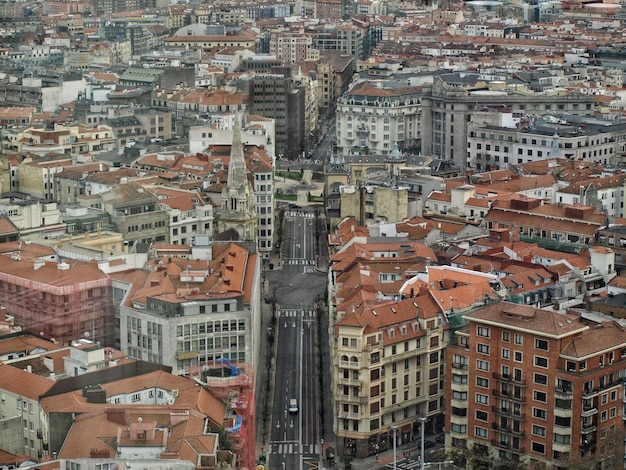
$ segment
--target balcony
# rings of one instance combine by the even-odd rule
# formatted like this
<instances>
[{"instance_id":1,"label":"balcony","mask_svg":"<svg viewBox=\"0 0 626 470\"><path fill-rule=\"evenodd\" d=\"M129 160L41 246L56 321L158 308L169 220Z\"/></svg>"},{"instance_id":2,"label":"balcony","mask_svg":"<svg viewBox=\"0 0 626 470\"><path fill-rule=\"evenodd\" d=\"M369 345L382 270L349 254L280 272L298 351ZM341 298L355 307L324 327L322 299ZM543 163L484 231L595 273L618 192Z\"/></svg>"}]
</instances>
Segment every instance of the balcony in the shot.
<instances>
[{"instance_id":1,"label":"balcony","mask_svg":"<svg viewBox=\"0 0 626 470\"><path fill-rule=\"evenodd\" d=\"M468 392L469 390L469 385L468 383L452 382L451 387L453 391L462 392Z\"/></svg>"},{"instance_id":2,"label":"balcony","mask_svg":"<svg viewBox=\"0 0 626 470\"><path fill-rule=\"evenodd\" d=\"M593 406L585 406L587 407L583 407L583 409L581 412L581 417L585 418L590 417L598 413L598 411L597 407Z\"/></svg>"},{"instance_id":3,"label":"balcony","mask_svg":"<svg viewBox=\"0 0 626 470\"><path fill-rule=\"evenodd\" d=\"M496 389L492 389L492 395L501 398L503 398L518 402L524 404L527 402L526 397L523 395L517 395L511 392L512 391L504 392Z\"/></svg>"},{"instance_id":4,"label":"balcony","mask_svg":"<svg viewBox=\"0 0 626 470\"><path fill-rule=\"evenodd\" d=\"M582 423L581 429L581 433L584 434L589 434L595 432L597 429L597 425L594 423Z\"/></svg>"},{"instance_id":5,"label":"balcony","mask_svg":"<svg viewBox=\"0 0 626 470\"><path fill-rule=\"evenodd\" d=\"M525 438L525 431L521 430L515 430L511 427L505 427L501 426L496 422L492 422L491 425L491 429L495 430L502 433L511 434L517 437L524 438Z\"/></svg>"},{"instance_id":6,"label":"balcony","mask_svg":"<svg viewBox=\"0 0 626 470\"><path fill-rule=\"evenodd\" d=\"M361 380L352 378L348 378L340 377L337 381L339 385L360 386L362 386Z\"/></svg>"},{"instance_id":7,"label":"balcony","mask_svg":"<svg viewBox=\"0 0 626 470\"><path fill-rule=\"evenodd\" d=\"M511 408L501 408L494 406L491 407L492 412L493 412L499 415L510 417L520 420L525 420L526 418L525 414L524 413L514 414L513 413Z\"/></svg>"},{"instance_id":8,"label":"balcony","mask_svg":"<svg viewBox=\"0 0 626 470\"><path fill-rule=\"evenodd\" d=\"M597 389L586 389L588 390L583 390L583 397L584 399L588 399L596 397L599 393L599 390Z\"/></svg>"},{"instance_id":9,"label":"balcony","mask_svg":"<svg viewBox=\"0 0 626 470\"><path fill-rule=\"evenodd\" d=\"M356 369L360 369L359 362L341 360L340 363L340 367L345 368Z\"/></svg>"},{"instance_id":10,"label":"balcony","mask_svg":"<svg viewBox=\"0 0 626 470\"><path fill-rule=\"evenodd\" d=\"M572 451L571 450L571 444L567 444L555 442L553 442L552 445L553 450L563 453Z\"/></svg>"},{"instance_id":11,"label":"balcony","mask_svg":"<svg viewBox=\"0 0 626 470\"><path fill-rule=\"evenodd\" d=\"M468 365L466 364L459 363L453 362L452 364L452 368L458 371L467 371L468 369Z\"/></svg>"},{"instance_id":12,"label":"balcony","mask_svg":"<svg viewBox=\"0 0 626 470\"><path fill-rule=\"evenodd\" d=\"M555 389L555 398L561 399L565 399L565 400L574 398L573 397L573 391L571 387L570 388L564 387L558 387L558 385Z\"/></svg>"},{"instance_id":13,"label":"balcony","mask_svg":"<svg viewBox=\"0 0 626 470\"><path fill-rule=\"evenodd\" d=\"M509 382L517 384L522 386L526 386L527 385L527 381L525 379L521 379L521 377L516 377L511 375L505 374L500 374L493 372L492 377L496 380L504 382Z\"/></svg>"}]
</instances>

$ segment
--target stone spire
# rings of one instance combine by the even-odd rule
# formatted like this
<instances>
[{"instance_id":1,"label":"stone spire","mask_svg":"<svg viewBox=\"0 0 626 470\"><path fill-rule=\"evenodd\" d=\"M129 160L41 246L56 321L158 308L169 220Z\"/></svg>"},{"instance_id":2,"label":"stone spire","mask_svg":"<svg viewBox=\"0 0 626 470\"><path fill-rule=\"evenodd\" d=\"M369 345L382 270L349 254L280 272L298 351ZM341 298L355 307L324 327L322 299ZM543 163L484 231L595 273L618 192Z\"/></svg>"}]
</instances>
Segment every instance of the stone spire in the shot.
<instances>
[{"instance_id":1,"label":"stone spire","mask_svg":"<svg viewBox=\"0 0 626 470\"><path fill-rule=\"evenodd\" d=\"M243 148L241 126L241 118L239 114L235 114L233 133L230 157L228 172L228 185L232 187L241 187L247 185L246 172L246 167Z\"/></svg>"},{"instance_id":2,"label":"stone spire","mask_svg":"<svg viewBox=\"0 0 626 470\"><path fill-rule=\"evenodd\" d=\"M551 147L549 155L550 158L563 158L563 154L558 144L559 137L557 132L555 130L555 132L553 136Z\"/></svg>"}]
</instances>

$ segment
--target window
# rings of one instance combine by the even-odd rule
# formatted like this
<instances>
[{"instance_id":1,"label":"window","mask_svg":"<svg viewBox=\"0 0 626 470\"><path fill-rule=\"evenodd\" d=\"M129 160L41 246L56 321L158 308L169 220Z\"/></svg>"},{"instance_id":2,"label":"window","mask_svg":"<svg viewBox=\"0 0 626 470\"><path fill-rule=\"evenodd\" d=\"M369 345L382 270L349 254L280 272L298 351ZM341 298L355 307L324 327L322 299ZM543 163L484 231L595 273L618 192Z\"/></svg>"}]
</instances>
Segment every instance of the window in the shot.
<instances>
[{"instance_id":1,"label":"window","mask_svg":"<svg viewBox=\"0 0 626 470\"><path fill-rule=\"evenodd\" d=\"M478 343L477 346L477 352L482 354L489 355L490 348L489 345L481 343Z\"/></svg>"},{"instance_id":2,"label":"window","mask_svg":"<svg viewBox=\"0 0 626 470\"><path fill-rule=\"evenodd\" d=\"M547 381L548 379L547 375L535 373L534 376L534 382L537 384L543 385L547 385Z\"/></svg>"},{"instance_id":3,"label":"window","mask_svg":"<svg viewBox=\"0 0 626 470\"><path fill-rule=\"evenodd\" d=\"M488 421L488 413L484 411L480 410L476 410L475 415L476 415L476 419L482 421Z\"/></svg>"},{"instance_id":4,"label":"window","mask_svg":"<svg viewBox=\"0 0 626 470\"><path fill-rule=\"evenodd\" d=\"M519 345L523 345L523 335L519 334L516 333L514 336L514 340L515 344Z\"/></svg>"},{"instance_id":5,"label":"window","mask_svg":"<svg viewBox=\"0 0 626 470\"><path fill-rule=\"evenodd\" d=\"M489 397L486 395L480 393L476 393L476 403L482 404L484 405L488 405Z\"/></svg>"},{"instance_id":6,"label":"window","mask_svg":"<svg viewBox=\"0 0 626 470\"><path fill-rule=\"evenodd\" d=\"M546 436L546 428L542 426L534 425L533 424L532 431L533 435L544 437Z\"/></svg>"},{"instance_id":7,"label":"window","mask_svg":"<svg viewBox=\"0 0 626 470\"><path fill-rule=\"evenodd\" d=\"M548 351L548 341L540 339L535 339L535 349L544 350L544 351Z\"/></svg>"},{"instance_id":8,"label":"window","mask_svg":"<svg viewBox=\"0 0 626 470\"><path fill-rule=\"evenodd\" d=\"M570 444L571 442L571 436L569 435L564 435L556 433L554 435L554 441L555 443L564 444Z\"/></svg>"},{"instance_id":9,"label":"window","mask_svg":"<svg viewBox=\"0 0 626 470\"><path fill-rule=\"evenodd\" d=\"M457 433L465 434L467 431L467 427L466 425L462 425L456 424L453 423L451 427L451 431Z\"/></svg>"},{"instance_id":10,"label":"window","mask_svg":"<svg viewBox=\"0 0 626 470\"><path fill-rule=\"evenodd\" d=\"M514 354L514 360L517 362L522 362L523 359L522 352L518 351L515 351Z\"/></svg>"},{"instance_id":11,"label":"window","mask_svg":"<svg viewBox=\"0 0 626 470\"><path fill-rule=\"evenodd\" d=\"M487 388L489 387L489 380L486 378L481 377L477 377L476 381L476 385L480 387Z\"/></svg>"},{"instance_id":12,"label":"window","mask_svg":"<svg viewBox=\"0 0 626 470\"><path fill-rule=\"evenodd\" d=\"M533 417L545 420L547 415L546 410L537 408L533 408Z\"/></svg>"},{"instance_id":13,"label":"window","mask_svg":"<svg viewBox=\"0 0 626 470\"><path fill-rule=\"evenodd\" d=\"M487 438L488 434L488 432L486 428L479 427L475 427L475 434L477 437L486 438Z\"/></svg>"},{"instance_id":14,"label":"window","mask_svg":"<svg viewBox=\"0 0 626 470\"><path fill-rule=\"evenodd\" d=\"M489 338L490 336L490 329L486 327L477 326L477 335L481 337L484 337Z\"/></svg>"},{"instance_id":15,"label":"window","mask_svg":"<svg viewBox=\"0 0 626 470\"><path fill-rule=\"evenodd\" d=\"M505 342L510 342L510 332L504 331L502 333L502 341Z\"/></svg>"},{"instance_id":16,"label":"window","mask_svg":"<svg viewBox=\"0 0 626 470\"><path fill-rule=\"evenodd\" d=\"M544 403L547 402L547 394L544 392L542 392L537 390L533 390L533 398L535 401L544 402Z\"/></svg>"},{"instance_id":17,"label":"window","mask_svg":"<svg viewBox=\"0 0 626 470\"><path fill-rule=\"evenodd\" d=\"M477 360L477 368L478 370L489 371L489 362L481 360Z\"/></svg>"},{"instance_id":18,"label":"window","mask_svg":"<svg viewBox=\"0 0 626 470\"><path fill-rule=\"evenodd\" d=\"M452 381L455 383L459 383L464 384L468 383L468 379L467 375L453 374L452 377Z\"/></svg>"},{"instance_id":19,"label":"window","mask_svg":"<svg viewBox=\"0 0 626 470\"><path fill-rule=\"evenodd\" d=\"M545 368L549 367L548 366L548 359L540 356L535 356L534 360L535 366Z\"/></svg>"},{"instance_id":20,"label":"window","mask_svg":"<svg viewBox=\"0 0 626 470\"><path fill-rule=\"evenodd\" d=\"M465 401L466 399L467 401L467 392L453 391L452 394L452 399Z\"/></svg>"},{"instance_id":21,"label":"window","mask_svg":"<svg viewBox=\"0 0 626 470\"><path fill-rule=\"evenodd\" d=\"M510 350L506 348L503 348L502 351L502 358L505 359L510 359Z\"/></svg>"},{"instance_id":22,"label":"window","mask_svg":"<svg viewBox=\"0 0 626 470\"><path fill-rule=\"evenodd\" d=\"M537 453L544 454L545 454L545 445L537 442L532 441L532 451Z\"/></svg>"}]
</instances>

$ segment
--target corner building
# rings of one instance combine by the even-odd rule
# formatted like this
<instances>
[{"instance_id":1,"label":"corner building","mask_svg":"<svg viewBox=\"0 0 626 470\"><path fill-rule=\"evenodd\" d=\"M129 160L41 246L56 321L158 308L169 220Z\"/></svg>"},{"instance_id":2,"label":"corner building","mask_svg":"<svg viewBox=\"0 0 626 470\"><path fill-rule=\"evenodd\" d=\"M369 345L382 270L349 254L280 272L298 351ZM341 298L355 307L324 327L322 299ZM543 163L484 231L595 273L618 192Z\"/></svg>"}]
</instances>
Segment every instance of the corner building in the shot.
<instances>
[{"instance_id":1,"label":"corner building","mask_svg":"<svg viewBox=\"0 0 626 470\"><path fill-rule=\"evenodd\" d=\"M490 454L495 464L526 461L554 468L566 468L573 463L582 462L599 469L621 468L624 453L623 410L623 385L626 366L626 331L615 322L595 324L583 320L575 313L564 314L505 302L500 302L466 315L470 325L456 332L456 343L449 346L447 357L447 368L450 378L447 384L446 446L467 446Z\"/></svg>"}]
</instances>

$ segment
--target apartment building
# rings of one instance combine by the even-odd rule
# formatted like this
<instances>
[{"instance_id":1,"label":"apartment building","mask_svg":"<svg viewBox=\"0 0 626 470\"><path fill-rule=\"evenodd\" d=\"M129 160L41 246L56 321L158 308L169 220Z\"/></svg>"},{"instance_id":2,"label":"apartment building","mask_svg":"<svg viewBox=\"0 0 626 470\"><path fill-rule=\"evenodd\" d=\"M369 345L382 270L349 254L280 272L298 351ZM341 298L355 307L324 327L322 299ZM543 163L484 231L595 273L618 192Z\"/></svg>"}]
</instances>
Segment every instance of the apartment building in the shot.
<instances>
[{"instance_id":1,"label":"apartment building","mask_svg":"<svg viewBox=\"0 0 626 470\"><path fill-rule=\"evenodd\" d=\"M49 441L42 431L43 427L43 415L39 401L40 395L44 394L54 385L56 381L32 373L32 368L24 370L4 363L0 363L0 417L2 424L0 428L0 438L3 450L17 455L24 454L29 456L33 459L41 459L48 449Z\"/></svg>"},{"instance_id":2,"label":"apartment building","mask_svg":"<svg viewBox=\"0 0 626 470\"><path fill-rule=\"evenodd\" d=\"M365 81L356 84L337 101L336 118L336 136L338 153L342 155L369 153L381 155L390 154L396 143L401 151L420 148L422 132L422 109L421 102L422 92L421 87L396 86L380 81L375 82Z\"/></svg>"},{"instance_id":3,"label":"apartment building","mask_svg":"<svg viewBox=\"0 0 626 470\"><path fill-rule=\"evenodd\" d=\"M418 432L420 418L427 418L427 432L438 432L444 424L443 390L445 386L444 351L448 341L450 315L499 299L505 290L497 276L458 268L431 266L435 253L425 245L402 238L377 238L370 241L362 237L345 237L349 240L331 259L329 291L332 301L329 315L334 326L330 352L333 359L332 379L335 413L334 431L337 437L337 450L339 454L363 457L390 448L392 435L397 425L399 443L409 443Z\"/></svg>"},{"instance_id":4,"label":"apartment building","mask_svg":"<svg viewBox=\"0 0 626 470\"><path fill-rule=\"evenodd\" d=\"M91 338L105 345L114 345L114 317L111 281L109 277L98 269L98 264L77 261L56 263L50 260L54 251L50 248L20 243L11 254L2 256L4 262L0 264L0 297L8 313L13 316L15 323L31 331L41 332L44 337L51 338L63 343L82 337L88 331Z\"/></svg>"},{"instance_id":5,"label":"apartment building","mask_svg":"<svg viewBox=\"0 0 626 470\"><path fill-rule=\"evenodd\" d=\"M549 158L568 158L573 160L589 162L600 162L606 165L615 165L621 162L624 143L626 139L626 125L609 121L602 122L598 120L567 116L558 119L553 116L542 117L537 115L521 117L512 113L510 107L506 112L501 109L486 107L482 110L472 114L472 120L468 125L467 167L481 171L507 168L509 164L519 164L539 161Z\"/></svg>"},{"instance_id":6,"label":"apartment building","mask_svg":"<svg viewBox=\"0 0 626 470\"><path fill-rule=\"evenodd\" d=\"M63 234L67 231L67 227L61 218L60 210L55 202L32 199L28 196L23 194L10 194L8 198L0 198L0 211L4 212L12 223L19 229L22 237L32 234L46 234L50 237Z\"/></svg>"},{"instance_id":7,"label":"apartment building","mask_svg":"<svg viewBox=\"0 0 626 470\"><path fill-rule=\"evenodd\" d=\"M298 64L310 60L315 60L319 58L319 51L313 47L313 41L312 37L309 33L284 31L278 31L271 34L270 41L270 54L278 58L283 59L292 64Z\"/></svg>"},{"instance_id":8,"label":"apartment building","mask_svg":"<svg viewBox=\"0 0 626 470\"><path fill-rule=\"evenodd\" d=\"M250 113L263 116L275 120L275 140L276 156L280 158L294 159L301 156L306 144L305 126L306 112L306 89L302 84L297 82L296 77L292 77L292 71L287 68L277 68L274 74L256 74L250 82L249 94L250 98Z\"/></svg>"},{"instance_id":9,"label":"apartment building","mask_svg":"<svg viewBox=\"0 0 626 470\"><path fill-rule=\"evenodd\" d=\"M117 231L123 234L131 246L134 242L147 243L155 242L160 243L169 243L169 215L166 209L160 205L157 197L137 183L124 181L109 190L84 201L86 203L93 204L97 200L96 204L100 204L103 209L111 215L111 221L116 227Z\"/></svg>"},{"instance_id":10,"label":"apartment building","mask_svg":"<svg viewBox=\"0 0 626 470\"><path fill-rule=\"evenodd\" d=\"M485 106L490 107L509 106L514 116L521 116L528 113L545 114L556 111L576 115L588 114L593 110L594 101L592 96L585 95L577 91L567 93L537 92L529 91L521 93L513 86L509 88L490 90L489 85L476 74L460 72L436 76L432 84L424 83L421 104L422 127L421 132L421 153L440 155L443 160L452 160L462 169L467 168L467 144L468 128L474 112Z\"/></svg>"},{"instance_id":11,"label":"apartment building","mask_svg":"<svg viewBox=\"0 0 626 470\"><path fill-rule=\"evenodd\" d=\"M204 202L201 196L196 192L158 186L148 189L158 198L160 206L166 209L169 215L168 223L170 244L179 245L191 245L194 237L198 235L211 235L213 232L213 206Z\"/></svg>"},{"instance_id":12,"label":"apartment building","mask_svg":"<svg viewBox=\"0 0 626 470\"><path fill-rule=\"evenodd\" d=\"M556 203L571 204L579 203L585 205L594 207L599 212L605 214L610 217L624 217L624 176L620 171L615 175L573 182L564 188L558 190L555 195Z\"/></svg>"},{"instance_id":13,"label":"apartment building","mask_svg":"<svg viewBox=\"0 0 626 470\"><path fill-rule=\"evenodd\" d=\"M626 331L614 321L591 326L574 314L567 314L504 302L500 302L467 314L468 327L456 331L456 343L448 346L446 369L452 379L447 382L446 445L451 446L473 446L474 450L490 455L496 462L534 462L566 468L568 463L582 460L601 469L619 468L623 457L623 384L626 355Z\"/></svg>"},{"instance_id":14,"label":"apartment building","mask_svg":"<svg viewBox=\"0 0 626 470\"><path fill-rule=\"evenodd\" d=\"M603 247L609 248L614 252L615 270L618 276L622 276L626 271L626 225L620 224L610 224L607 226L601 227L596 231L594 243Z\"/></svg>"},{"instance_id":15,"label":"apartment building","mask_svg":"<svg viewBox=\"0 0 626 470\"><path fill-rule=\"evenodd\" d=\"M260 258L237 244L213 246L212 256L196 256L192 259L165 257L152 261L146 267L148 276L129 278L122 273L112 276L122 283L135 283L132 298L120 291L120 328L121 348L132 357L170 366L176 375L189 373L190 369L207 362L219 359L241 360L256 365L258 353L260 294L259 290Z\"/></svg>"},{"instance_id":16,"label":"apartment building","mask_svg":"<svg viewBox=\"0 0 626 470\"><path fill-rule=\"evenodd\" d=\"M62 105L77 99L79 94L85 92L86 86L86 82L80 73L71 73L56 77L24 77L20 82L16 83L8 82L0 85L0 103L4 106L32 106L43 112L56 112L57 108Z\"/></svg>"}]
</instances>

